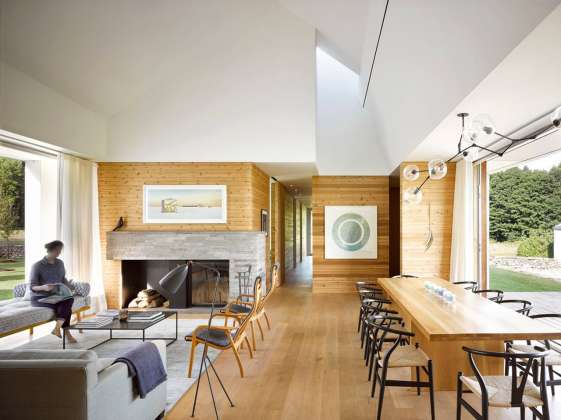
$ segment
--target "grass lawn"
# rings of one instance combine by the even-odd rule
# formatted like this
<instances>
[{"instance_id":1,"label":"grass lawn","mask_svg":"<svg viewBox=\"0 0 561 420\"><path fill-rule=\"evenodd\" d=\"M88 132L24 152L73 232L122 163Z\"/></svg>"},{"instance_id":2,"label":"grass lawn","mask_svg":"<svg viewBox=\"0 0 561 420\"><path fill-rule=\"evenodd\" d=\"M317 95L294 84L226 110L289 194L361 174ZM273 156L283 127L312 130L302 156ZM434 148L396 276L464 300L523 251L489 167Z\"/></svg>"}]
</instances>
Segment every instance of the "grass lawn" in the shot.
<instances>
[{"instance_id":1,"label":"grass lawn","mask_svg":"<svg viewBox=\"0 0 561 420\"><path fill-rule=\"evenodd\" d=\"M0 300L10 299L14 296L12 290L15 285L24 281L25 276L24 271L24 259L20 258L13 263L0 263L0 296ZM3 269L12 269L15 271L1 271Z\"/></svg>"},{"instance_id":2,"label":"grass lawn","mask_svg":"<svg viewBox=\"0 0 561 420\"><path fill-rule=\"evenodd\" d=\"M530 292L561 291L561 282L550 279L540 277L492 267L490 269L490 288L502 290L506 292Z\"/></svg>"}]
</instances>

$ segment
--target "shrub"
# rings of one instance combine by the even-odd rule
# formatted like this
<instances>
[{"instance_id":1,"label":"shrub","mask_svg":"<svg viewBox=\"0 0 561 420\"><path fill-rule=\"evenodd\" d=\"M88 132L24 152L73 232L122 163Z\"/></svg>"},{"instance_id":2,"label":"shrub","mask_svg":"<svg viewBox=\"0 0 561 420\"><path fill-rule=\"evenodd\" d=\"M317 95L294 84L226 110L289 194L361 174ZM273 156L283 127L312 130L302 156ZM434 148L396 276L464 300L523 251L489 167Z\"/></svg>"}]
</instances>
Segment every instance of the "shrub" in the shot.
<instances>
[{"instance_id":1,"label":"shrub","mask_svg":"<svg viewBox=\"0 0 561 420\"><path fill-rule=\"evenodd\" d=\"M553 257L553 236L551 232L534 232L527 238L521 241L518 248L517 255L525 257Z\"/></svg>"}]
</instances>

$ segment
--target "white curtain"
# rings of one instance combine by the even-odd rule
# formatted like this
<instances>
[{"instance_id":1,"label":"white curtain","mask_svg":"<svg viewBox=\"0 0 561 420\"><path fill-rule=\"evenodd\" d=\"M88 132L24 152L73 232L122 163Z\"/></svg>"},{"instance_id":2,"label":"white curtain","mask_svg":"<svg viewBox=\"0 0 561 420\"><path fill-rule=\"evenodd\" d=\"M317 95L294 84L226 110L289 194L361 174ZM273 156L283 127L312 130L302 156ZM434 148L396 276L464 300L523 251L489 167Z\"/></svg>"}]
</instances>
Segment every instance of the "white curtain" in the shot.
<instances>
[{"instance_id":1,"label":"white curtain","mask_svg":"<svg viewBox=\"0 0 561 420\"><path fill-rule=\"evenodd\" d=\"M93 312L106 310L106 302L103 284L101 265L101 254L99 228L97 165L92 162L67 155L61 154L59 160L59 198L58 221L58 236L65 244L62 256L67 272L67 278L77 281L90 283L90 294L92 301L92 308Z\"/></svg>"},{"instance_id":2,"label":"white curtain","mask_svg":"<svg viewBox=\"0 0 561 420\"><path fill-rule=\"evenodd\" d=\"M476 281L474 270L474 201L473 165L471 161L461 160L456 164L456 171L454 201L451 253L450 281Z\"/></svg>"}]
</instances>

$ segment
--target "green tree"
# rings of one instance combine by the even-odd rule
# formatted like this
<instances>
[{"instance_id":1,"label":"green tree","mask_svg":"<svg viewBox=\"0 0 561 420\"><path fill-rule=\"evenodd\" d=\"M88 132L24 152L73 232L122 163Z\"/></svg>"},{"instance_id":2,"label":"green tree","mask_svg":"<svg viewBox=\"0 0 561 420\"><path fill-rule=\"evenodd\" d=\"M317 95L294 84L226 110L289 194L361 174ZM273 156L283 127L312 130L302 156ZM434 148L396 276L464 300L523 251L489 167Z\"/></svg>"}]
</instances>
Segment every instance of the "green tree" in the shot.
<instances>
[{"instance_id":1,"label":"green tree","mask_svg":"<svg viewBox=\"0 0 561 420\"><path fill-rule=\"evenodd\" d=\"M24 223L23 216L24 175L23 166L23 162L16 160L5 158L0 158L0 235L8 244L13 232L19 228L23 228Z\"/></svg>"},{"instance_id":2,"label":"green tree","mask_svg":"<svg viewBox=\"0 0 561 420\"><path fill-rule=\"evenodd\" d=\"M490 176L490 237L497 241L510 241L519 240L530 237L532 232L541 231L550 231L557 224L561 222L561 165L548 171L513 168Z\"/></svg>"}]
</instances>

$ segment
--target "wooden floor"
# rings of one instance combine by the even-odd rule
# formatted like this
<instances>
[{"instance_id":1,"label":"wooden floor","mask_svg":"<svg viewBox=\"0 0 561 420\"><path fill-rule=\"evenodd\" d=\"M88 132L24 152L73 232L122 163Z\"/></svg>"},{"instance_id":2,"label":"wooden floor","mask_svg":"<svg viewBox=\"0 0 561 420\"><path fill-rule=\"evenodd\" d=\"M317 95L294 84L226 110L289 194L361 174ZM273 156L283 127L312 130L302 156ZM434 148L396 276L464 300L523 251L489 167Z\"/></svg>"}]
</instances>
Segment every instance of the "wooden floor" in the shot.
<instances>
[{"instance_id":1,"label":"wooden floor","mask_svg":"<svg viewBox=\"0 0 561 420\"><path fill-rule=\"evenodd\" d=\"M246 350L242 354L247 376L241 380L231 352L226 352L219 356L215 364L235 403L235 408L230 408L217 383L215 387L221 419L259 420L264 419L374 419L378 400L369 398L370 385L361 355L359 339L356 333L357 301L355 295L313 295L310 288L302 287L304 282L293 281L279 289L271 301L269 310L274 329L266 334L265 342L259 342L255 358L250 360ZM412 389L388 389L384 403L383 419L429 419L429 401L426 392L419 397ZM455 419L455 392L440 392L436 394L437 419ZM200 419L213 419L214 415L206 377L203 378L196 415ZM194 395L194 386L178 403L166 418L170 420L189 419ZM492 410L491 419L519 419L519 410ZM561 418L561 394L549 400L552 406L551 419ZM408 371L397 369L392 372L393 377L405 377ZM469 415L464 410L462 419L470 419ZM300 270L303 276L306 270Z\"/></svg>"}]
</instances>

